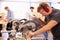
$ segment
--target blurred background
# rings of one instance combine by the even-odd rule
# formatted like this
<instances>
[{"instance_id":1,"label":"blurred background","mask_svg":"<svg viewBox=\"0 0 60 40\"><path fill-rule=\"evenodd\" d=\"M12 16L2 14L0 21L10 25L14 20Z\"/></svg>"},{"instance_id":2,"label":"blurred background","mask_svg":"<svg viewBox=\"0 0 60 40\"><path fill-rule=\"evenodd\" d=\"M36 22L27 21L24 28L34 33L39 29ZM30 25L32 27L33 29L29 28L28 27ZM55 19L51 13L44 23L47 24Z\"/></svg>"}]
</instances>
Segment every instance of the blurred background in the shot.
<instances>
[{"instance_id":1,"label":"blurred background","mask_svg":"<svg viewBox=\"0 0 60 40\"><path fill-rule=\"evenodd\" d=\"M6 15L6 11L4 9L5 6L7 6L14 12L13 15L14 13L14 18L17 19L21 19L25 18L25 14L29 9L30 5L31 6L35 7L35 12L37 7L38 7L39 3L43 1L48 3L50 6L55 8L60 9L59 5L60 7L60 3L58 1L60 0L0 0L0 13L5 13Z\"/></svg>"},{"instance_id":2,"label":"blurred background","mask_svg":"<svg viewBox=\"0 0 60 40\"><path fill-rule=\"evenodd\" d=\"M29 11L31 6L33 6L35 8L34 11L37 12L37 8L40 3L42 2L46 2L47 3L52 7L60 10L60 0L0 0L0 13L4 13L2 14L6 16L5 17L7 16L7 11L3 8L7 6L8 6L10 10L12 10L13 11L14 19L20 19L18 20L23 19L27 18L26 17L26 15L25 14ZM49 40L53 40L52 34L49 33L49 37L48 38ZM51 37L51 38L50 39L50 37Z\"/></svg>"}]
</instances>

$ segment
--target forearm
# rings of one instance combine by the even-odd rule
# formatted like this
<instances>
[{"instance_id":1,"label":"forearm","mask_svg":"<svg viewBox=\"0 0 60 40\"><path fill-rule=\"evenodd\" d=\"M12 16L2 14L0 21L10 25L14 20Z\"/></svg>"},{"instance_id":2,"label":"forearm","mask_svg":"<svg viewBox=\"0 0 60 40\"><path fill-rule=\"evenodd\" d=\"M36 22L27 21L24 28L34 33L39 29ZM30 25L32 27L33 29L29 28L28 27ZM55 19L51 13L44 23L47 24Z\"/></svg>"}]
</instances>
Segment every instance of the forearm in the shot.
<instances>
[{"instance_id":1,"label":"forearm","mask_svg":"<svg viewBox=\"0 0 60 40\"><path fill-rule=\"evenodd\" d=\"M35 34L33 35L41 34L49 30L50 30L47 26L43 26L43 28L41 28L33 33Z\"/></svg>"},{"instance_id":2,"label":"forearm","mask_svg":"<svg viewBox=\"0 0 60 40\"><path fill-rule=\"evenodd\" d=\"M58 24L59 23L53 20L50 21L50 22L41 28L35 32L34 31L34 35L40 34L52 29L54 27L56 27L54 26Z\"/></svg>"}]
</instances>

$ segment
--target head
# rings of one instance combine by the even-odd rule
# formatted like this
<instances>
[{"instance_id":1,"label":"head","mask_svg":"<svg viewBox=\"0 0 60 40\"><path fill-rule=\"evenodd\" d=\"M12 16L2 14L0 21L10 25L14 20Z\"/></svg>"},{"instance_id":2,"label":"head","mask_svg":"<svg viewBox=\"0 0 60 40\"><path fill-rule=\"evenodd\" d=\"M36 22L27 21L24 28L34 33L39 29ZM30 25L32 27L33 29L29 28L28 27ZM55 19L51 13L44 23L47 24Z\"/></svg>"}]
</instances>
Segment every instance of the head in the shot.
<instances>
[{"instance_id":1,"label":"head","mask_svg":"<svg viewBox=\"0 0 60 40\"><path fill-rule=\"evenodd\" d=\"M52 9L47 3L43 2L40 4L39 5L38 9L37 7L37 12L41 13L42 15L47 16L52 12Z\"/></svg>"},{"instance_id":2,"label":"head","mask_svg":"<svg viewBox=\"0 0 60 40\"><path fill-rule=\"evenodd\" d=\"M30 7L31 12L33 12L34 8L35 7Z\"/></svg>"},{"instance_id":3,"label":"head","mask_svg":"<svg viewBox=\"0 0 60 40\"><path fill-rule=\"evenodd\" d=\"M4 9L7 11L9 11L9 8L6 6Z\"/></svg>"}]
</instances>

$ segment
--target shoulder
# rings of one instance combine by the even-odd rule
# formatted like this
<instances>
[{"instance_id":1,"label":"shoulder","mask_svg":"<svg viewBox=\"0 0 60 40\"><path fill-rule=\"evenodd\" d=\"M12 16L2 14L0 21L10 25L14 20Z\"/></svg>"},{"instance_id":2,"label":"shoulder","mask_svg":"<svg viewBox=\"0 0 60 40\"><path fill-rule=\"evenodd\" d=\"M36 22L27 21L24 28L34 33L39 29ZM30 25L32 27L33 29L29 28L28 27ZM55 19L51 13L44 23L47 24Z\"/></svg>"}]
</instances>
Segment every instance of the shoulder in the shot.
<instances>
[{"instance_id":1,"label":"shoulder","mask_svg":"<svg viewBox=\"0 0 60 40\"><path fill-rule=\"evenodd\" d=\"M58 9L53 9L53 14L51 15L55 16L60 15L60 10Z\"/></svg>"},{"instance_id":2,"label":"shoulder","mask_svg":"<svg viewBox=\"0 0 60 40\"><path fill-rule=\"evenodd\" d=\"M51 19L57 21L55 22L60 22L60 10L56 9L55 9L53 13L52 12L52 16Z\"/></svg>"},{"instance_id":3,"label":"shoulder","mask_svg":"<svg viewBox=\"0 0 60 40\"><path fill-rule=\"evenodd\" d=\"M14 13L12 12L14 11L10 10L7 12Z\"/></svg>"}]
</instances>

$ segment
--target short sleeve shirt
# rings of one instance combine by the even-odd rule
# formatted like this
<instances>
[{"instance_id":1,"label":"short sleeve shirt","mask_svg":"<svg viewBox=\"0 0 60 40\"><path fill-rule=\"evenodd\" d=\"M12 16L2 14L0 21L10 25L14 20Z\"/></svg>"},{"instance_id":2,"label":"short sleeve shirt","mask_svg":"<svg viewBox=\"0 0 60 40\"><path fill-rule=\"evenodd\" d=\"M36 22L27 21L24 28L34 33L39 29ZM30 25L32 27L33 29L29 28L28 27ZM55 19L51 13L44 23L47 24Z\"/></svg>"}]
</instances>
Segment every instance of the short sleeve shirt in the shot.
<instances>
[{"instance_id":1,"label":"short sleeve shirt","mask_svg":"<svg viewBox=\"0 0 60 40\"><path fill-rule=\"evenodd\" d=\"M53 36L54 39L56 39L60 40L60 10L56 9L53 8L52 13L46 18L47 22L47 23L51 20L55 20L55 21L59 23L54 27L51 29Z\"/></svg>"}]
</instances>

